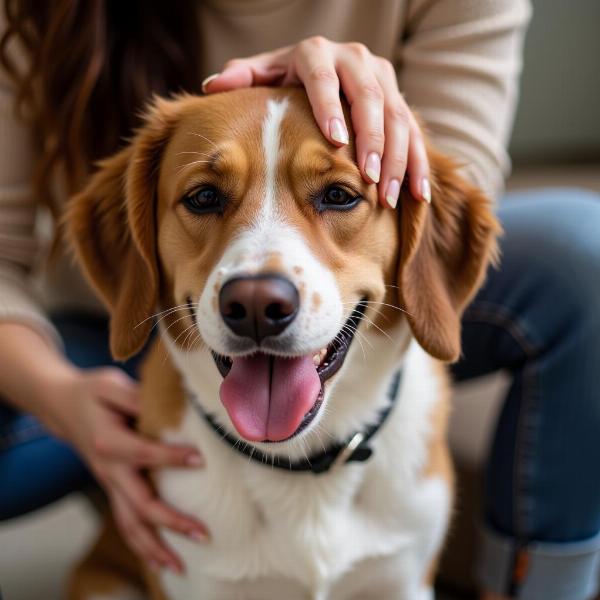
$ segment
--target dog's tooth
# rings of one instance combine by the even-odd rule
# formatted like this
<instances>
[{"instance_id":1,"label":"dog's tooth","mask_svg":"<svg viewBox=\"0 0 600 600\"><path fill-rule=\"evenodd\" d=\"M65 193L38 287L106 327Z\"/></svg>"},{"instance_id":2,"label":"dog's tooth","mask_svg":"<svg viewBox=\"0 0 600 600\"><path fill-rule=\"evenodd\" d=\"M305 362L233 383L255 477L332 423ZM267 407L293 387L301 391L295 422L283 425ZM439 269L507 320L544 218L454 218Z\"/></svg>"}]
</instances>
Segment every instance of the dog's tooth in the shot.
<instances>
[{"instance_id":1,"label":"dog's tooth","mask_svg":"<svg viewBox=\"0 0 600 600\"><path fill-rule=\"evenodd\" d=\"M317 353L313 355L313 361L314 365L318 367L323 361L327 353L327 348L323 348Z\"/></svg>"}]
</instances>

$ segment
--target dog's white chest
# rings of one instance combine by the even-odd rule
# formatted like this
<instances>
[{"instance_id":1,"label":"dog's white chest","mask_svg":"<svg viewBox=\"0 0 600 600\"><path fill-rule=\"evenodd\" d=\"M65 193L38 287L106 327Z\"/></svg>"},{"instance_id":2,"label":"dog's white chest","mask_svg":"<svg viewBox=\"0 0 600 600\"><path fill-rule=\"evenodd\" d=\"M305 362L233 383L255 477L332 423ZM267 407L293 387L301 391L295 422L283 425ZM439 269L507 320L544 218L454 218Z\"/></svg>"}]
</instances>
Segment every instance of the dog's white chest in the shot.
<instances>
[{"instance_id":1,"label":"dog's white chest","mask_svg":"<svg viewBox=\"0 0 600 600\"><path fill-rule=\"evenodd\" d=\"M169 470L157 476L158 491L165 500L206 523L212 534L212 541L205 546L166 532L168 539L187 564L186 577L164 574L163 585L170 598L280 599L284 589L286 599L345 600L356 597L420 598L425 592L422 584L426 570L442 539L449 511L449 493L442 481L418 478L418 468L425 454L429 412L437 392L431 388L431 398L420 397L412 406L408 394L413 383L404 381L402 397L390 420L377 436L375 454L369 462L346 465L334 473L325 475L289 474L260 465L233 451L214 434L190 406L179 431L168 435L170 441L201 442L202 449L208 459L208 466L201 471ZM415 372L414 383L422 388L423 373Z\"/></svg>"}]
</instances>

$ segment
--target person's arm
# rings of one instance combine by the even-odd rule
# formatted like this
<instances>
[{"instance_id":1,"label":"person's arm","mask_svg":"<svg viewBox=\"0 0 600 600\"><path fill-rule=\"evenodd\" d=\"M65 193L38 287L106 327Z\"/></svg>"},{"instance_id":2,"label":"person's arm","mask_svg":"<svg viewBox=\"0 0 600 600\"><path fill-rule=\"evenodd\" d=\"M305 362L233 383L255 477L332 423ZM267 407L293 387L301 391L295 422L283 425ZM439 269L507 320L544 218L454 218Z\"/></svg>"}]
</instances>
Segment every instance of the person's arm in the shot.
<instances>
[{"instance_id":1,"label":"person's arm","mask_svg":"<svg viewBox=\"0 0 600 600\"><path fill-rule=\"evenodd\" d=\"M196 539L207 539L207 533L203 525L163 504L155 497L138 469L171 465L196 467L201 465L201 458L194 449L164 445L141 437L127 426L127 419L137 416L139 408L136 384L123 372L115 368L79 369L70 364L56 347L34 329L21 323L0 322L0 396L21 410L33 413L56 435L72 444L84 459L109 496L116 520L131 546L142 558L180 572L182 563L161 541L153 530L154 526L164 526Z\"/></svg>"},{"instance_id":2,"label":"person's arm","mask_svg":"<svg viewBox=\"0 0 600 600\"><path fill-rule=\"evenodd\" d=\"M523 38L531 13L529 0L497 0L493 1L471 0L410 0L404 38L398 47L397 68L400 88L410 106L418 112L435 144L465 164L465 172L473 181L493 197L500 195L509 167L509 159L506 149L515 111L521 67Z\"/></svg>"},{"instance_id":3,"label":"person's arm","mask_svg":"<svg viewBox=\"0 0 600 600\"><path fill-rule=\"evenodd\" d=\"M35 158L29 129L14 113L14 86L8 75L0 69L0 401L34 414L53 432L68 442L80 453L108 494L116 519L130 544L144 558L180 571L182 563L155 534L155 526L164 526L194 537L207 537L202 525L156 500L140 469L150 466L180 465L197 466L202 460L195 449L173 447L146 439L130 429L126 423L138 410L137 385L117 368L81 370L70 364L62 352L59 335L46 316L33 291L31 276L38 253L38 242L35 231L36 205L31 188Z\"/></svg>"}]
</instances>

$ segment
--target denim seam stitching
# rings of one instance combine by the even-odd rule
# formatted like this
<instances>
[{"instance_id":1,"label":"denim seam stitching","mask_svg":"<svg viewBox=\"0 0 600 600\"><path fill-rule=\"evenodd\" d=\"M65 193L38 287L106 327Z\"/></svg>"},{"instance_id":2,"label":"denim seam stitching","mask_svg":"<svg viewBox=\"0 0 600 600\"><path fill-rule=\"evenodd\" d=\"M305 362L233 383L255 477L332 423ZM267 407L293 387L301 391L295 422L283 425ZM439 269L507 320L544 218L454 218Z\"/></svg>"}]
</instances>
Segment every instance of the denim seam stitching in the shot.
<instances>
[{"instance_id":1,"label":"denim seam stitching","mask_svg":"<svg viewBox=\"0 0 600 600\"><path fill-rule=\"evenodd\" d=\"M528 358L534 358L539 352L538 346L530 341L526 332L518 323L513 313L502 307L489 303L485 304L491 308L484 308L481 304L473 309L473 305L468 309L463 318L464 321L480 321L489 322L506 330L521 347Z\"/></svg>"},{"instance_id":2,"label":"denim seam stitching","mask_svg":"<svg viewBox=\"0 0 600 600\"><path fill-rule=\"evenodd\" d=\"M530 362L523 370L522 379L522 396L516 429L515 450L515 462L513 466L513 492L515 539L513 543L527 542L526 532L534 513L533 502L527 489L531 474L523 468L524 463L533 464L532 452L535 423L533 415L537 402L535 391L535 366L532 360L539 352L535 344L529 340L525 331L511 312L505 308L487 302L485 308L481 305L470 308L465 316L466 321L483 321L502 328L508 333L521 348ZM505 590L506 592L510 584L511 572L509 572Z\"/></svg>"}]
</instances>

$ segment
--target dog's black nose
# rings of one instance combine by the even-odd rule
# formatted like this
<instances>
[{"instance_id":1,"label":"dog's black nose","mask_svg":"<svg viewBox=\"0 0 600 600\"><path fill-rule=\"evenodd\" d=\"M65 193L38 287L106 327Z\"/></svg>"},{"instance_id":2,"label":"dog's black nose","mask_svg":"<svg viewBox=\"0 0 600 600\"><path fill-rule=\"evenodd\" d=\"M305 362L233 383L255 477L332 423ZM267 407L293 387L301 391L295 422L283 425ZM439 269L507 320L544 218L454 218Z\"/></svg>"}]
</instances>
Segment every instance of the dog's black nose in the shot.
<instances>
[{"instance_id":1,"label":"dog's black nose","mask_svg":"<svg viewBox=\"0 0 600 600\"><path fill-rule=\"evenodd\" d=\"M237 335L251 338L259 344L265 337L278 335L290 325L296 316L299 308L299 294L292 282L282 276L262 274L262 275L236 277L225 283L221 289L219 297L219 304L220 312L227 326Z\"/></svg>"}]
</instances>

